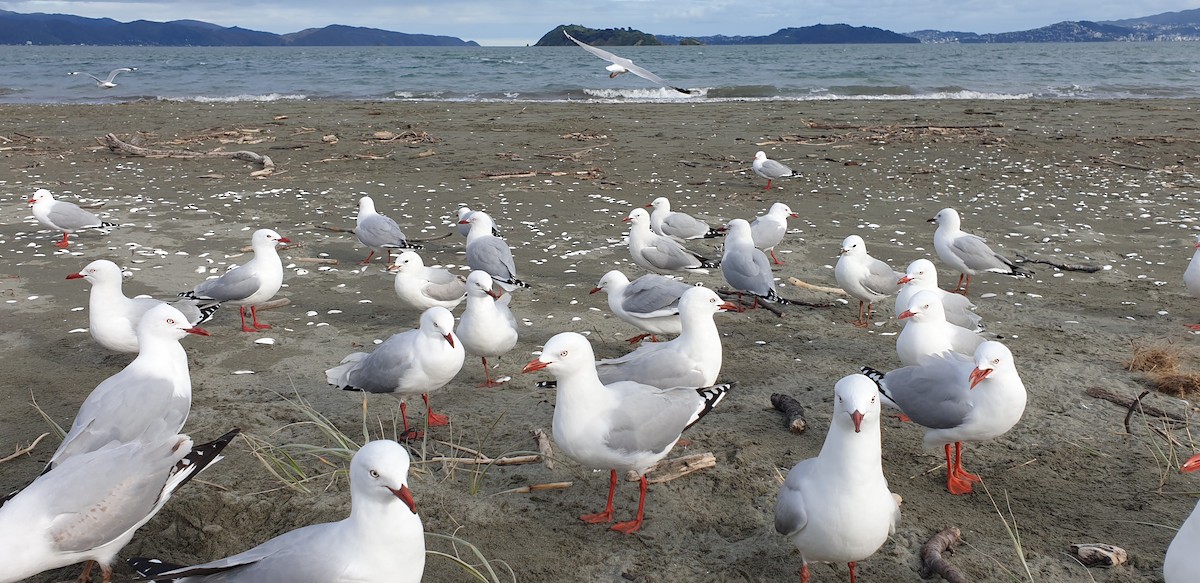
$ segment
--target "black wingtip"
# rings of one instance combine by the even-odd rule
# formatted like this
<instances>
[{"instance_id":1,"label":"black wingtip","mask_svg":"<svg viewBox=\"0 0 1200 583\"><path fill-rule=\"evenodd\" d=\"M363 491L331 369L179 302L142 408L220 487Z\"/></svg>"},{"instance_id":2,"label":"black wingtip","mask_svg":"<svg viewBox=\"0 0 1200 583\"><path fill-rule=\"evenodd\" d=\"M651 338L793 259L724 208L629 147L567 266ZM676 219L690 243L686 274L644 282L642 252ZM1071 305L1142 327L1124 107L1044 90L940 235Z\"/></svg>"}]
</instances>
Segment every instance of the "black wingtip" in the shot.
<instances>
[{"instance_id":1,"label":"black wingtip","mask_svg":"<svg viewBox=\"0 0 1200 583\"><path fill-rule=\"evenodd\" d=\"M885 373L868 366L864 366L860 368L860 373L874 381L877 385L881 385Z\"/></svg>"},{"instance_id":2,"label":"black wingtip","mask_svg":"<svg viewBox=\"0 0 1200 583\"><path fill-rule=\"evenodd\" d=\"M200 319L194 325L199 325L211 320L220 307L220 303L204 306L199 308L201 315Z\"/></svg>"},{"instance_id":3,"label":"black wingtip","mask_svg":"<svg viewBox=\"0 0 1200 583\"><path fill-rule=\"evenodd\" d=\"M538 381L535 385L535 387L540 388L544 388L557 389L557 380L545 380L543 381Z\"/></svg>"}]
</instances>

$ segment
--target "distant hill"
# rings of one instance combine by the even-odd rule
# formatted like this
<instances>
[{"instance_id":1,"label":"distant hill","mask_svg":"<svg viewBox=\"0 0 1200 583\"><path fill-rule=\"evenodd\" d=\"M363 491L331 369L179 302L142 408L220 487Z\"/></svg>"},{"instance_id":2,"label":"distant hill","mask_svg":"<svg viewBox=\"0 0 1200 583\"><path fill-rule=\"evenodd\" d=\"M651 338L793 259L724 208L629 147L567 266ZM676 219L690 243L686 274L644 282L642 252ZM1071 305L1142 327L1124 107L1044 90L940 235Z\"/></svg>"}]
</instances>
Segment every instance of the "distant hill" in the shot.
<instances>
[{"instance_id":1,"label":"distant hill","mask_svg":"<svg viewBox=\"0 0 1200 583\"><path fill-rule=\"evenodd\" d=\"M795 28L785 28L769 35L759 36L727 36L723 35L682 37L669 35L656 35L665 44L678 44L685 39L694 39L706 45L821 44L869 44L892 43L912 43L921 41L910 36L872 27L855 27L844 24L827 25L819 24L811 26Z\"/></svg>"},{"instance_id":2,"label":"distant hill","mask_svg":"<svg viewBox=\"0 0 1200 583\"><path fill-rule=\"evenodd\" d=\"M226 27L194 20L180 20L169 22L157 22L142 20L124 23L108 18L95 19L63 14L21 13L0 10L0 45L113 45L136 46L462 46L480 46L473 41L464 41L456 37L401 33L383 30L335 25L283 35L232 27Z\"/></svg>"},{"instance_id":3,"label":"distant hill","mask_svg":"<svg viewBox=\"0 0 1200 583\"><path fill-rule=\"evenodd\" d=\"M1000 43L1079 42L1148 41L1200 41L1200 9L1183 11L1163 13L1139 18L1102 22L1080 21L1066 21L1030 30L990 34L980 34L965 32L947 32L935 30L924 30L906 33L925 42Z\"/></svg>"},{"instance_id":4,"label":"distant hill","mask_svg":"<svg viewBox=\"0 0 1200 583\"><path fill-rule=\"evenodd\" d=\"M665 44L653 35L629 28L623 29L593 29L574 24L570 25L560 25L543 35L533 46L575 46L573 42L564 35L564 31L581 41L594 46L655 46Z\"/></svg>"}]
</instances>

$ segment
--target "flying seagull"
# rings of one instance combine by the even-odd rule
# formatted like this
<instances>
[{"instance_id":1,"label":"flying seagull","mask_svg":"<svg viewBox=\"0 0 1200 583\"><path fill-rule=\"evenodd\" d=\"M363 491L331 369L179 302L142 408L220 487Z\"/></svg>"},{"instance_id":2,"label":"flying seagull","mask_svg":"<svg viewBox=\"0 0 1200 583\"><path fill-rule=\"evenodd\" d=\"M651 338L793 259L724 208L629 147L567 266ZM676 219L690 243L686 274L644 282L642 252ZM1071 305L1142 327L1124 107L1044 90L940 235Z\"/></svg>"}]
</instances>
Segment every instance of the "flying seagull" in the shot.
<instances>
[{"instance_id":1,"label":"flying seagull","mask_svg":"<svg viewBox=\"0 0 1200 583\"><path fill-rule=\"evenodd\" d=\"M655 74L635 64L629 59L618 56L598 48L591 46L576 39L564 30L564 35L585 50L602 59L613 63L605 68L610 72L610 78L614 78L621 74L629 72L650 81L685 94L692 94L691 90L674 86Z\"/></svg>"},{"instance_id":2,"label":"flying seagull","mask_svg":"<svg viewBox=\"0 0 1200 583\"><path fill-rule=\"evenodd\" d=\"M82 74L94 79L99 87L108 89L116 86L114 80L121 72L132 72L138 70L135 68L122 67L112 70L105 79L101 79L89 73L81 72L72 72L67 75L77 75Z\"/></svg>"}]
</instances>

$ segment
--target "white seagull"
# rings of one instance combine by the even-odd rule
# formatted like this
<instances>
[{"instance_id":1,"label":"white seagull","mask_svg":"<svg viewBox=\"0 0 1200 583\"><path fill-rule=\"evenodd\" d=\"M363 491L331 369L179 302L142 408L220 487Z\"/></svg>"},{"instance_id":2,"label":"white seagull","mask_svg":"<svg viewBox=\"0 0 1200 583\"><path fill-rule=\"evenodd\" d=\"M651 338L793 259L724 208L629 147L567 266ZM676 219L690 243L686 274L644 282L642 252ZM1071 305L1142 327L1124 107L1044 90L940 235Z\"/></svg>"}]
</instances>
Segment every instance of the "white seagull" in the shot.
<instances>
[{"instance_id":1,"label":"white seagull","mask_svg":"<svg viewBox=\"0 0 1200 583\"><path fill-rule=\"evenodd\" d=\"M963 442L989 440L1004 434L1020 420L1026 405L1027 393L1016 368L1012 354L1007 347L997 341L988 341L979 345L971 357L950 353L925 357L919 365L898 368L884 374L865 366L863 372L877 381L882 396L915 423L926 428L923 443L928 448L943 446L947 464L947 490L956 495L972 492L972 482L979 482L981 478L962 469Z\"/></svg>"},{"instance_id":2,"label":"white seagull","mask_svg":"<svg viewBox=\"0 0 1200 583\"><path fill-rule=\"evenodd\" d=\"M1192 258L1184 273L1183 278L1186 288L1189 294L1194 297L1200 298L1200 235L1197 235ZM1187 326L1192 330L1200 331L1200 324L1196 324Z\"/></svg>"},{"instance_id":3,"label":"white seagull","mask_svg":"<svg viewBox=\"0 0 1200 583\"><path fill-rule=\"evenodd\" d=\"M860 301L858 320L852 323L857 327L867 327L873 311L873 303L897 293L900 287L898 281L905 274L894 271L887 263L872 257L867 253L864 240L859 235L850 235L843 240L838 261L835 266L835 278L844 291Z\"/></svg>"},{"instance_id":4,"label":"white seagull","mask_svg":"<svg viewBox=\"0 0 1200 583\"><path fill-rule=\"evenodd\" d=\"M755 155L752 164L753 171L759 176L768 180L764 190L771 189L772 181L776 179L792 177L799 175L787 166L777 161L768 158L764 151L758 151Z\"/></svg>"},{"instance_id":5,"label":"white seagull","mask_svg":"<svg viewBox=\"0 0 1200 583\"><path fill-rule=\"evenodd\" d=\"M634 520L617 523L612 528L627 535L638 531L642 525L648 483L644 473L669 453L684 431L712 410L729 390L729 385L700 388L661 389L629 381L603 384L598 377L594 365L594 354L587 338L577 333L568 332L555 335L547 341L540 356L524 366L523 373L545 369L556 378L557 384L552 430L554 443L568 456L590 469L610 469L610 484L605 511L582 516L581 520L590 524L607 523L613 521L613 498L618 480L618 471L634 471L641 476L638 510Z\"/></svg>"},{"instance_id":6,"label":"white seagull","mask_svg":"<svg viewBox=\"0 0 1200 583\"><path fill-rule=\"evenodd\" d=\"M908 308L896 317L901 320L907 320L896 341L897 356L904 365L916 365L922 362L923 357L943 353L948 351L966 355L972 354L985 339L977 332L947 322L939 290L921 290L911 298Z\"/></svg>"},{"instance_id":7,"label":"white seagull","mask_svg":"<svg viewBox=\"0 0 1200 583\"><path fill-rule=\"evenodd\" d=\"M271 299L281 289L283 278L283 267L276 248L279 243L292 243L271 229L259 229L254 232L251 239L253 258L245 263L227 271L218 277L209 279L199 284L192 290L180 293L180 296L201 300L202 306L218 303L227 303L238 306L241 319L243 332L254 332L272 327L257 321L257 306ZM252 318L252 326L246 325L245 312L248 305Z\"/></svg>"},{"instance_id":8,"label":"white seagull","mask_svg":"<svg viewBox=\"0 0 1200 583\"><path fill-rule=\"evenodd\" d=\"M325 371L328 383L344 390L357 390L369 393L393 393L399 397L405 437L415 438L419 432L409 429L404 395L421 394L427 409L427 425L433 426L445 425L448 421L446 416L433 413L429 405L428 393L445 386L461 370L465 357L464 348L453 333L454 317L446 308L435 305L421 314L419 328L392 335L372 353L357 352L347 355L338 366Z\"/></svg>"},{"instance_id":9,"label":"white seagull","mask_svg":"<svg viewBox=\"0 0 1200 583\"><path fill-rule=\"evenodd\" d=\"M101 79L89 73L83 72L74 72L68 73L68 76L79 75L85 75L95 80L98 87L108 89L116 87L115 79L121 72L132 72L137 70L137 68L129 67L123 67L112 70L105 79Z\"/></svg>"},{"instance_id":10,"label":"white seagull","mask_svg":"<svg viewBox=\"0 0 1200 583\"><path fill-rule=\"evenodd\" d=\"M393 270L397 273L394 280L394 290L397 296L404 304L422 311L434 306L439 306L452 310L466 297L465 280L446 269L425 266L421 257L413 251L404 251L394 258Z\"/></svg>"},{"instance_id":11,"label":"white seagull","mask_svg":"<svg viewBox=\"0 0 1200 583\"><path fill-rule=\"evenodd\" d=\"M466 223L471 227L467 237L466 248L466 261L471 270L481 270L486 272L506 291L512 291L519 287L528 288L529 284L517 278L516 268L510 246L502 239L494 235L495 225L490 216L481 211L474 211L465 219L460 219L460 224Z\"/></svg>"},{"instance_id":12,"label":"white seagull","mask_svg":"<svg viewBox=\"0 0 1200 583\"><path fill-rule=\"evenodd\" d=\"M967 295L972 276L980 272L991 272L1018 277L1031 277L1033 272L1016 265L1009 259L993 251L981 237L960 230L961 220L959 213L954 208L945 208L926 221L937 225L934 235L934 245L939 258L954 269L960 272L959 282L954 291Z\"/></svg>"},{"instance_id":13,"label":"white seagull","mask_svg":"<svg viewBox=\"0 0 1200 583\"><path fill-rule=\"evenodd\" d=\"M503 381L496 381L491 378L487 360L489 356L498 358L512 349L518 340L518 330L516 321L509 307L512 298L511 294L499 294L493 291L493 279L484 271L472 271L466 281L467 303L456 330L456 334L467 353L481 357L486 381L480 386L489 388L501 385Z\"/></svg>"},{"instance_id":14,"label":"white seagull","mask_svg":"<svg viewBox=\"0 0 1200 583\"><path fill-rule=\"evenodd\" d=\"M128 298L122 291L123 275L121 268L109 260L99 259L88 264L79 272L68 275L66 279L84 279L92 284L89 296L89 333L101 345L111 350L128 353L138 353L137 325L150 308L166 303L159 300L144 297ZM197 300L183 298L170 303L184 315L190 324L198 325L208 320L220 305L213 305L200 309Z\"/></svg>"},{"instance_id":15,"label":"white seagull","mask_svg":"<svg viewBox=\"0 0 1200 583\"><path fill-rule=\"evenodd\" d=\"M740 295L744 293L754 296L753 307L757 307L759 301L768 301L787 305L789 301L779 296L775 287L774 278L769 261L764 253L755 247L749 223L743 219L733 219L727 224L724 250L720 265L720 270L724 280Z\"/></svg>"},{"instance_id":16,"label":"white seagull","mask_svg":"<svg viewBox=\"0 0 1200 583\"><path fill-rule=\"evenodd\" d=\"M660 77L646 69L635 64L630 59L621 57L607 51L589 45L573 37L564 30L564 34L572 41L588 52L611 63L606 68L610 73L610 78L614 78L623 73L631 73L667 88L673 89L683 94L690 94L694 91L671 85Z\"/></svg>"},{"instance_id":17,"label":"white seagull","mask_svg":"<svg viewBox=\"0 0 1200 583\"><path fill-rule=\"evenodd\" d=\"M629 250L634 263L646 269L659 273L666 273L683 271L707 274L709 268L717 268L720 261L712 261L683 247L680 243L673 239L653 232L650 225L650 214L643 208L634 208L623 221L631 224L628 239Z\"/></svg>"},{"instance_id":18,"label":"white seagull","mask_svg":"<svg viewBox=\"0 0 1200 583\"><path fill-rule=\"evenodd\" d=\"M800 574L801 581L809 581L808 565L810 561L848 563L851 582L855 581L856 562L873 555L894 531L900 520L900 509L883 473L879 397L875 384L864 375L854 374L843 378L836 383L834 391L834 410L826 438L818 456L800 462L790 470L780 490L775 510L775 529L800 550L802 564Z\"/></svg>"},{"instance_id":19,"label":"white seagull","mask_svg":"<svg viewBox=\"0 0 1200 583\"><path fill-rule=\"evenodd\" d=\"M695 218L685 213L672 211L670 201L665 197L657 197L647 207L652 209L650 217L651 229L658 234L670 237L682 241L690 239L712 238L724 235L723 230L711 228L707 222Z\"/></svg>"},{"instance_id":20,"label":"white seagull","mask_svg":"<svg viewBox=\"0 0 1200 583\"><path fill-rule=\"evenodd\" d=\"M470 228L469 218L472 213L476 212L468 207L464 206L458 208L457 213L457 232L464 237L469 236ZM502 237L501 232L495 224L493 218L492 234L498 237Z\"/></svg>"},{"instance_id":21,"label":"white seagull","mask_svg":"<svg viewBox=\"0 0 1200 583\"><path fill-rule=\"evenodd\" d=\"M774 250L781 242L787 231L787 219L799 217L786 204L777 202L772 205L766 214L757 217L750 223L751 233L755 247L769 253L773 265L781 265L784 263L776 257Z\"/></svg>"},{"instance_id":22,"label":"white seagull","mask_svg":"<svg viewBox=\"0 0 1200 583\"><path fill-rule=\"evenodd\" d=\"M80 229L98 229L114 227L118 225L102 221L97 215L69 202L56 200L48 190L39 188L27 202L31 205L33 214L36 220L46 226L62 231L64 237L54 245L63 249L69 247L69 235Z\"/></svg>"},{"instance_id":23,"label":"white seagull","mask_svg":"<svg viewBox=\"0 0 1200 583\"><path fill-rule=\"evenodd\" d=\"M1164 558L1163 569L1165 583L1191 583L1200 571L1200 553L1196 553L1200 546L1200 502L1195 508L1179 529L1169 545ZM1195 454L1181 466L1181 472L1189 473L1200 469L1200 454Z\"/></svg>"},{"instance_id":24,"label":"white seagull","mask_svg":"<svg viewBox=\"0 0 1200 583\"><path fill-rule=\"evenodd\" d=\"M420 249L421 245L414 245L409 243L397 223L391 218L377 212L372 198L368 196L362 196L358 202L358 210L354 232L355 236L362 244L370 249L370 254L360 263L368 265L377 251L382 254L386 251L387 258L386 262L391 264L392 249Z\"/></svg>"},{"instance_id":25,"label":"white seagull","mask_svg":"<svg viewBox=\"0 0 1200 583\"><path fill-rule=\"evenodd\" d=\"M983 330L981 323L982 319L974 310L976 306L966 296L943 290L938 287L936 266L929 260L922 258L914 261L907 267L905 275L897 281L901 286L895 302L895 309L898 314L906 311L912 302L913 295L922 290L934 290L942 300L946 320L951 323L976 332Z\"/></svg>"},{"instance_id":26,"label":"white seagull","mask_svg":"<svg viewBox=\"0 0 1200 583\"><path fill-rule=\"evenodd\" d=\"M693 286L679 280L656 274L646 274L631 282L625 274L617 269L604 274L590 293L605 292L611 312L622 320L640 329L643 333L628 339L632 345L650 336L656 343L658 334L678 335L681 331L679 312L679 301L683 293Z\"/></svg>"},{"instance_id":27,"label":"white seagull","mask_svg":"<svg viewBox=\"0 0 1200 583\"><path fill-rule=\"evenodd\" d=\"M422 578L425 560L424 531L408 481L410 458L404 446L388 439L366 443L352 458L349 471L351 507L349 516L341 521L310 525L287 532L239 554L207 563L188 567L169 565L153 559L132 559L129 564L148 580L159 581L246 583L351 581L366 583L418 583Z\"/></svg>"}]
</instances>

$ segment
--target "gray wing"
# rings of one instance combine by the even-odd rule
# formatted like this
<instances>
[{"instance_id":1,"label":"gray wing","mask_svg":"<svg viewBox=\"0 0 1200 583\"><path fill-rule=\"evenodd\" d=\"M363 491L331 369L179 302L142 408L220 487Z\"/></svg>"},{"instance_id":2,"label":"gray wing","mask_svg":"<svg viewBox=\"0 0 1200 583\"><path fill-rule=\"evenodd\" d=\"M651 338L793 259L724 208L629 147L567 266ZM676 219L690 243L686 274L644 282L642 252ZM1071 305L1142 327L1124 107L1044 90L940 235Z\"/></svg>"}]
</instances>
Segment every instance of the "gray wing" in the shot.
<instances>
[{"instance_id":1,"label":"gray wing","mask_svg":"<svg viewBox=\"0 0 1200 583\"><path fill-rule=\"evenodd\" d=\"M650 274L637 278L626 287L621 307L628 313L640 317L652 317L673 315L678 314L678 304L682 293L688 290L691 286L683 282L667 277L655 274Z\"/></svg>"},{"instance_id":2,"label":"gray wing","mask_svg":"<svg viewBox=\"0 0 1200 583\"><path fill-rule=\"evenodd\" d=\"M414 369L413 343L420 332L414 329L393 335L359 363L350 373L348 386L373 393L394 392L398 385L398 379L405 377Z\"/></svg>"},{"instance_id":3,"label":"gray wing","mask_svg":"<svg viewBox=\"0 0 1200 583\"><path fill-rule=\"evenodd\" d=\"M663 220L661 228L663 235L685 238L702 237L708 233L710 229L709 225L705 222L683 213L673 212Z\"/></svg>"},{"instance_id":4,"label":"gray wing","mask_svg":"<svg viewBox=\"0 0 1200 583\"><path fill-rule=\"evenodd\" d=\"M789 177L794 175L794 171L787 166L777 161L770 159L763 161L760 168L763 175L770 178L774 178Z\"/></svg>"},{"instance_id":5,"label":"gray wing","mask_svg":"<svg viewBox=\"0 0 1200 583\"><path fill-rule=\"evenodd\" d=\"M943 305L947 321L972 331L979 331L982 327L982 317L973 310L975 306L966 296L954 293L942 294Z\"/></svg>"},{"instance_id":6,"label":"gray wing","mask_svg":"<svg viewBox=\"0 0 1200 583\"><path fill-rule=\"evenodd\" d=\"M467 265L473 270L482 270L495 277L505 280L511 280L516 277L516 270L511 250L504 241L494 236L484 236L468 244L466 248Z\"/></svg>"},{"instance_id":7,"label":"gray wing","mask_svg":"<svg viewBox=\"0 0 1200 583\"><path fill-rule=\"evenodd\" d=\"M163 377L143 378L128 378L118 373L98 385L80 407L70 430L51 459L49 466L53 467L74 456L97 450L114 440L123 443L136 440L144 435L152 439L167 433L176 434L182 427L190 411L190 397L176 397L174 385Z\"/></svg>"},{"instance_id":8,"label":"gray wing","mask_svg":"<svg viewBox=\"0 0 1200 583\"><path fill-rule=\"evenodd\" d=\"M897 293L900 287L899 280L906 274L896 272L884 262L871 257L867 264L869 274L860 282L867 290L880 295L892 295Z\"/></svg>"},{"instance_id":9,"label":"gray wing","mask_svg":"<svg viewBox=\"0 0 1200 583\"><path fill-rule=\"evenodd\" d=\"M643 451L660 452L672 446L678 439L693 417L704 406L704 399L693 389L670 389L650 390L646 387L631 383L618 383L608 388L622 392L621 408L612 413L610 433L605 437L606 446L621 451Z\"/></svg>"},{"instance_id":10,"label":"gray wing","mask_svg":"<svg viewBox=\"0 0 1200 583\"><path fill-rule=\"evenodd\" d=\"M723 276L729 285L738 290L755 294L761 296L767 296L774 290L773 277L769 263L765 255L760 251L754 248L737 247L728 249L722 260L720 267Z\"/></svg>"},{"instance_id":11,"label":"gray wing","mask_svg":"<svg viewBox=\"0 0 1200 583\"><path fill-rule=\"evenodd\" d=\"M98 216L71 203L63 201L55 201L47 215L48 220L58 227L65 229L76 229L101 226L102 222Z\"/></svg>"},{"instance_id":12,"label":"gray wing","mask_svg":"<svg viewBox=\"0 0 1200 583\"><path fill-rule=\"evenodd\" d=\"M118 68L111 71L108 75L106 82L110 83L114 81L117 76L122 72L129 72L135 70L131 68Z\"/></svg>"},{"instance_id":13,"label":"gray wing","mask_svg":"<svg viewBox=\"0 0 1200 583\"><path fill-rule=\"evenodd\" d=\"M203 299L210 299L223 302L240 300L249 297L258 291L262 284L255 270L244 264L226 272L219 277L202 282L195 287L194 293L195 297Z\"/></svg>"},{"instance_id":14,"label":"gray wing","mask_svg":"<svg viewBox=\"0 0 1200 583\"><path fill-rule=\"evenodd\" d=\"M700 267L702 262L697 256L673 240L659 236L655 236L653 241L642 249L642 254L646 261L660 269L669 270L679 270Z\"/></svg>"},{"instance_id":15,"label":"gray wing","mask_svg":"<svg viewBox=\"0 0 1200 583\"><path fill-rule=\"evenodd\" d=\"M596 366L598 376L603 383L607 384L623 381L630 381L661 388L686 387L697 388L711 384L711 379L706 379L704 373L693 359L680 357L675 353L664 355L658 354L670 346L670 342L644 344L633 351L621 357L597 361Z\"/></svg>"},{"instance_id":16,"label":"gray wing","mask_svg":"<svg viewBox=\"0 0 1200 583\"><path fill-rule=\"evenodd\" d=\"M407 241L398 224L391 218L381 214L373 214L358 222L355 229L355 234L362 244L369 247L378 248L392 247L397 248L407 247Z\"/></svg>"},{"instance_id":17,"label":"gray wing","mask_svg":"<svg viewBox=\"0 0 1200 583\"><path fill-rule=\"evenodd\" d=\"M806 527L808 518L802 486L807 476L812 470L817 458L810 458L800 462L790 470L781 488L777 499L775 511L775 528L778 533L787 536L795 535Z\"/></svg>"},{"instance_id":18,"label":"gray wing","mask_svg":"<svg viewBox=\"0 0 1200 583\"><path fill-rule=\"evenodd\" d=\"M962 355L949 354L931 356L917 365L903 367L886 373L881 384L881 392L915 422L927 428L942 429L957 427L963 423L972 408L969 398L969 375L974 363Z\"/></svg>"},{"instance_id":19,"label":"gray wing","mask_svg":"<svg viewBox=\"0 0 1200 583\"><path fill-rule=\"evenodd\" d=\"M665 87L673 89L685 93L690 93L690 91L679 88L672 85L660 77L646 69L637 65L630 59L618 56L614 54L582 42L568 34L564 30L564 34L571 40L588 52L602 59L621 66L630 72L638 76Z\"/></svg>"},{"instance_id":20,"label":"gray wing","mask_svg":"<svg viewBox=\"0 0 1200 583\"><path fill-rule=\"evenodd\" d=\"M428 283L421 288L423 293L428 297L437 301L451 301L462 298L466 295L466 289L465 282L456 278L451 281L443 283Z\"/></svg>"},{"instance_id":21,"label":"gray wing","mask_svg":"<svg viewBox=\"0 0 1200 583\"><path fill-rule=\"evenodd\" d=\"M320 569L315 563L320 563L321 547L334 541L322 541L322 535L328 531L328 524L323 523L303 527L284 533L244 552L206 563L155 574L153 579L159 581L176 578L226 574L225 577L212 577L216 581L236 581L240 583L269 583L285 581L314 581L313 568Z\"/></svg>"},{"instance_id":22,"label":"gray wing","mask_svg":"<svg viewBox=\"0 0 1200 583\"><path fill-rule=\"evenodd\" d=\"M1012 268L1012 263L992 250L982 238L967 233L963 233L952 241L950 248L970 269L977 271L992 271L997 270L1008 273Z\"/></svg>"}]
</instances>

